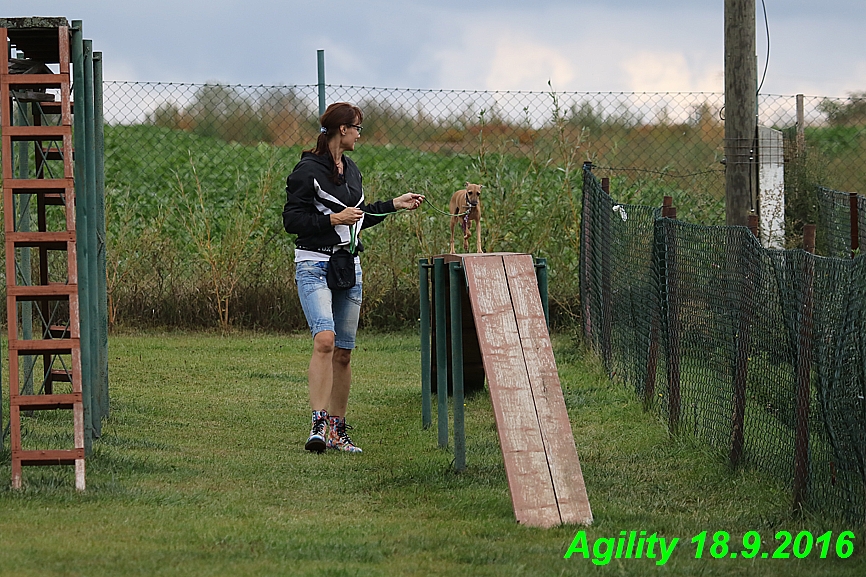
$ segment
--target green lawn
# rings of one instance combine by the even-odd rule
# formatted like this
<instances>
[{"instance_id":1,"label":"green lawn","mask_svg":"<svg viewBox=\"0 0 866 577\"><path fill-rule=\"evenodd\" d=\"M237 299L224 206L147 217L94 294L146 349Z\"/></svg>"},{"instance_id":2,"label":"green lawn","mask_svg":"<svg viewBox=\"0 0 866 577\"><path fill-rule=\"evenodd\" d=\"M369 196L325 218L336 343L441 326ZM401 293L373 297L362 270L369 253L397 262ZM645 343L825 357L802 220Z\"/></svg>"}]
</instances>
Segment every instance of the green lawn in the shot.
<instances>
[{"instance_id":1,"label":"green lawn","mask_svg":"<svg viewBox=\"0 0 866 577\"><path fill-rule=\"evenodd\" d=\"M411 333L381 335L362 332L353 363L355 379L350 420L364 455L308 454L301 449L308 430L305 372L311 343L307 335L163 333L114 335L109 344L112 412L87 464L87 492L74 491L71 468L25 468L25 491L9 490L9 453L0 456L0 576L203 575L562 575L602 574L741 575L863 575L866 569L862 528L813 514L800 519L791 515L789 490L755 471L728 471L723 458L685 440L671 440L662 423L619 384L608 381L593 356L581 351L566 337L555 338L557 360L596 523L586 531L590 551L598 538L618 538L622 531L644 531L680 541L664 568L647 559L614 559L600 568L578 554L562 559L580 528L532 529L515 524L489 397L484 392L467 399L467 471L455 475L450 451L437 448L437 431L421 428L418 337ZM832 545L825 560L817 547L806 559L714 559L710 552L713 532L730 532L733 552L741 550L744 532L758 531L772 555L777 530L819 534L852 529L857 536L851 558L839 560ZM696 559L692 536L709 531L703 559Z\"/></svg>"}]
</instances>

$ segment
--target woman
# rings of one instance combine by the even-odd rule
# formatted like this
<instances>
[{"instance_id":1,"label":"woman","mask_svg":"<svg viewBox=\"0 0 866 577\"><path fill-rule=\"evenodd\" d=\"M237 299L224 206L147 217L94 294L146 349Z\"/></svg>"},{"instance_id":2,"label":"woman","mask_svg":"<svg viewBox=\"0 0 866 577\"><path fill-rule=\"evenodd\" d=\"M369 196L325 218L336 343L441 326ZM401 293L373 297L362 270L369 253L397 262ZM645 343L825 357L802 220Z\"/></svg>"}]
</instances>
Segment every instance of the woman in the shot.
<instances>
[{"instance_id":1,"label":"woman","mask_svg":"<svg viewBox=\"0 0 866 577\"><path fill-rule=\"evenodd\" d=\"M320 134L314 149L302 153L301 159L287 179L287 201L282 215L286 232L297 235L295 257L298 294L313 337L313 351L308 373L310 406L312 410L312 428L304 449L320 453L329 448L354 453L362 452L349 437L346 418L351 379L351 353L354 348L362 295L362 273L358 253L364 249L360 239L360 231L384 220L386 214L402 209L415 210L424 200L423 195L408 193L388 201L366 204L362 187L362 177L357 165L343 153L353 151L362 129L363 114L359 108L347 103L330 104L320 119ZM339 249L349 250L355 257L355 286L344 290L330 290L326 279L331 255Z\"/></svg>"}]
</instances>

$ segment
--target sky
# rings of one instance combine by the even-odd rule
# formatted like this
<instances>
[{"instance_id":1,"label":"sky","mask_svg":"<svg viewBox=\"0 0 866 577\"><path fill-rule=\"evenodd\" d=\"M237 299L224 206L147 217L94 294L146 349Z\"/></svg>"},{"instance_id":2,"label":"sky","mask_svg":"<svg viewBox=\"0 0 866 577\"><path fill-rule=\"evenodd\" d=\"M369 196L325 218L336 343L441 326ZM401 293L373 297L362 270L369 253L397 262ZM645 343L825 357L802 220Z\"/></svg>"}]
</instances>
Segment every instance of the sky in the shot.
<instances>
[{"instance_id":1,"label":"sky","mask_svg":"<svg viewBox=\"0 0 866 577\"><path fill-rule=\"evenodd\" d=\"M249 85L308 85L317 83L317 50L325 50L326 84L388 88L539 91L582 92L723 92L724 83L724 0L244 0L40 0L36 3L8 2L0 17L57 16L83 21L84 34L103 55L105 80L193 83L216 82ZM866 90L866 0L765 0L769 30L768 41L761 1L756 0L756 43L759 76L763 75L769 48L769 62L761 92L767 94L842 97Z\"/></svg>"}]
</instances>

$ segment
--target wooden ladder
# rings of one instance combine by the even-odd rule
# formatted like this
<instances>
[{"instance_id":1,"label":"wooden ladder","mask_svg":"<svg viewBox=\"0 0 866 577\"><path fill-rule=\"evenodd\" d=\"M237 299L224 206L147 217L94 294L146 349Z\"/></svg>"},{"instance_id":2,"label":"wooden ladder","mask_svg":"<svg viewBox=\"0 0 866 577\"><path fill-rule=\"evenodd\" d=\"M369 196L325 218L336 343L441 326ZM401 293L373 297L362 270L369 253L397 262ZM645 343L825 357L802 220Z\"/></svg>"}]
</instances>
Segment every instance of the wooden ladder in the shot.
<instances>
[{"instance_id":1,"label":"wooden ladder","mask_svg":"<svg viewBox=\"0 0 866 577\"><path fill-rule=\"evenodd\" d=\"M22 488L22 466L74 465L76 489L85 490L85 421L82 384L73 158L70 38L69 25L53 27L0 28L0 37L24 52L24 60L59 65L59 72L10 73L10 51L0 49L0 118L2 134L2 174L5 240L9 358L10 435L12 458L12 488ZM25 447L22 438L22 417L49 410L71 410L73 433L65 448L43 448ZM33 377L39 356L42 360L41 383ZM36 198L35 216L30 202Z\"/></svg>"}]
</instances>

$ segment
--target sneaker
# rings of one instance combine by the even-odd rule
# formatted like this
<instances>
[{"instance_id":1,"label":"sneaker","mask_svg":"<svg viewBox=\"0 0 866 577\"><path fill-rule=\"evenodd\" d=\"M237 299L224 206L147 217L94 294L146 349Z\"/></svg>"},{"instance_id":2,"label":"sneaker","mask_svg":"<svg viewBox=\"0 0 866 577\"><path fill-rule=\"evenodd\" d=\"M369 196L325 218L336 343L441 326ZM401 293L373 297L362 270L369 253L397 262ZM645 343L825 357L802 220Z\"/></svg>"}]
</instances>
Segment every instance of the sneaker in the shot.
<instances>
[{"instance_id":1,"label":"sneaker","mask_svg":"<svg viewBox=\"0 0 866 577\"><path fill-rule=\"evenodd\" d=\"M352 453L362 453L361 449L355 445L347 433L352 427L346 423L345 418L341 417L331 416L329 419L329 435L327 443L327 448Z\"/></svg>"},{"instance_id":2,"label":"sneaker","mask_svg":"<svg viewBox=\"0 0 866 577\"><path fill-rule=\"evenodd\" d=\"M312 411L312 425L310 435L305 444L305 450L313 452L323 453L326 448L325 434L326 435L325 429L328 422L328 415L326 411Z\"/></svg>"}]
</instances>

